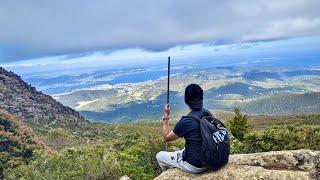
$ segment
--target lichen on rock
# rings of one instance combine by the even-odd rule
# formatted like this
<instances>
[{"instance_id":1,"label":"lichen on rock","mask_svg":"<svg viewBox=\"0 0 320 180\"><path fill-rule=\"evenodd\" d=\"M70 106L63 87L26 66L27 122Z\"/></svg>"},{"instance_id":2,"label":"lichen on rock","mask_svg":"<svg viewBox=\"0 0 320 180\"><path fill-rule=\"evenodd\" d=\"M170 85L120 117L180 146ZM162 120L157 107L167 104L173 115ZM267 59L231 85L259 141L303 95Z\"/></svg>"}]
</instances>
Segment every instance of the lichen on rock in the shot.
<instances>
[{"instance_id":1,"label":"lichen on rock","mask_svg":"<svg viewBox=\"0 0 320 180\"><path fill-rule=\"evenodd\" d=\"M167 170L158 176L155 180L180 180L185 179L196 180L231 179L282 179L291 180L320 179L320 151L302 150L295 150L291 151L276 151L247 154L235 154L230 156L229 163L225 166L217 171L209 171L199 174L189 174L175 168Z\"/></svg>"}]
</instances>

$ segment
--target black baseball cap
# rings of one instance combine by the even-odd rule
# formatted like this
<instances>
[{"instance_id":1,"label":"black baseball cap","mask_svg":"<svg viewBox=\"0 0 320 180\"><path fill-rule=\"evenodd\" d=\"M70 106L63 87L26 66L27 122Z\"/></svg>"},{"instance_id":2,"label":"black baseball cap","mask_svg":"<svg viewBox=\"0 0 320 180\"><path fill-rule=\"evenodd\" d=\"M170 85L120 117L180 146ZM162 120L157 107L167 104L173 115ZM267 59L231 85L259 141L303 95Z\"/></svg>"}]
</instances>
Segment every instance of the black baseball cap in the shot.
<instances>
[{"instance_id":1,"label":"black baseball cap","mask_svg":"<svg viewBox=\"0 0 320 180\"><path fill-rule=\"evenodd\" d=\"M192 110L201 110L203 107L203 91L201 87L199 85L195 84L191 84L187 86L185 90L185 101L189 106Z\"/></svg>"}]
</instances>

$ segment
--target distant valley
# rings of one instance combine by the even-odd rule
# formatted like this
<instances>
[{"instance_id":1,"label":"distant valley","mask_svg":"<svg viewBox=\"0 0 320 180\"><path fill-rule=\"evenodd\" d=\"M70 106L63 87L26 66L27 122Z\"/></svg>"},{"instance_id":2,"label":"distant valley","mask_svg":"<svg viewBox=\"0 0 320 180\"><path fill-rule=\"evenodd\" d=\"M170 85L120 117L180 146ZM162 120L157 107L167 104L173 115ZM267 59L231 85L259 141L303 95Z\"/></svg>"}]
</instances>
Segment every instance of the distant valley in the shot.
<instances>
[{"instance_id":1,"label":"distant valley","mask_svg":"<svg viewBox=\"0 0 320 180\"><path fill-rule=\"evenodd\" d=\"M191 83L198 83L205 89L205 104L207 108L215 112L230 112L237 106L249 115L282 115L315 114L320 113L320 67L318 61L313 61L309 64L301 64L285 65L281 64L277 66L271 65L268 66L264 60L261 64L257 63L253 65L231 64L227 66L223 66L214 64L173 64L173 72L171 78L171 106L175 117L187 111L183 99L183 92L185 87ZM166 89L166 67L162 65L149 67L136 68L118 71L100 71L66 78L62 77L57 77L45 80L45 79L37 81L34 77L30 79L26 78L27 81L36 81L39 88L50 94L58 101L77 110L85 117L90 120L111 123L123 123L141 121L154 121L160 118L165 99ZM57 94L53 87L60 89ZM270 64L275 63L271 61Z\"/></svg>"}]
</instances>

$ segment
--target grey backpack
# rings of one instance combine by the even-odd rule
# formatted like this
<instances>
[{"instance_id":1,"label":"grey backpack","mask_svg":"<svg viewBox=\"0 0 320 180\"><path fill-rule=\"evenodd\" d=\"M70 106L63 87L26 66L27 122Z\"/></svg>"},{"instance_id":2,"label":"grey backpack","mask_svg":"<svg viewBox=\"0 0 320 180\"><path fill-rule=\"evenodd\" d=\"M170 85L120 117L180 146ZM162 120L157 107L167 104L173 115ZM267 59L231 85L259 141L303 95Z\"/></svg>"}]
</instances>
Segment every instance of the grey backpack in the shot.
<instances>
[{"instance_id":1,"label":"grey backpack","mask_svg":"<svg viewBox=\"0 0 320 180\"><path fill-rule=\"evenodd\" d=\"M202 140L201 153L200 160L203 166L207 167L213 170L217 170L224 165L227 164L230 152L230 146L229 135L227 130L224 124L219 120L213 117L209 111L205 110L204 111L201 116L191 111L187 116L194 119L198 120L200 123L201 134Z\"/></svg>"}]
</instances>

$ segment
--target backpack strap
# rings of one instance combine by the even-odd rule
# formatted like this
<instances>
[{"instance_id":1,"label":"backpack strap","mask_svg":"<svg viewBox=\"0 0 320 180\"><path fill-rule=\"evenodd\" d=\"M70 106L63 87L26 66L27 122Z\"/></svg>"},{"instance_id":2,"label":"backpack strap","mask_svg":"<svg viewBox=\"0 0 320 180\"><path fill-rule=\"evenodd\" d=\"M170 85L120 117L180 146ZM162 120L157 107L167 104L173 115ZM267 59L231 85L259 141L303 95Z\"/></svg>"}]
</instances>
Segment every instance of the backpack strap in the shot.
<instances>
[{"instance_id":1,"label":"backpack strap","mask_svg":"<svg viewBox=\"0 0 320 180\"><path fill-rule=\"evenodd\" d=\"M201 121L201 118L198 114L193 111L192 111L186 116L194 119L195 119L199 121Z\"/></svg>"},{"instance_id":2,"label":"backpack strap","mask_svg":"<svg viewBox=\"0 0 320 180\"><path fill-rule=\"evenodd\" d=\"M186 115L188 116L184 116L187 117L198 120L200 124L201 118L198 114L193 111L190 112ZM183 160L185 161L187 158L187 153L185 153L185 156Z\"/></svg>"}]
</instances>

